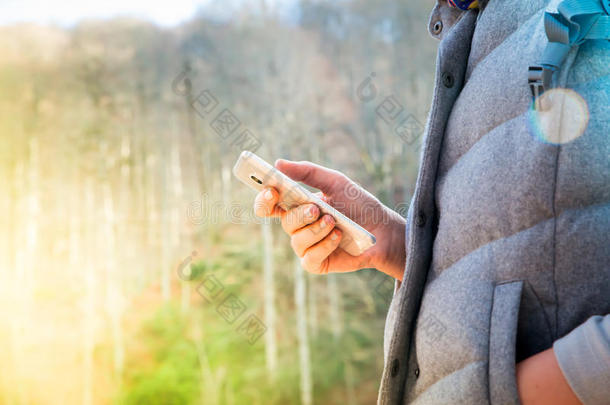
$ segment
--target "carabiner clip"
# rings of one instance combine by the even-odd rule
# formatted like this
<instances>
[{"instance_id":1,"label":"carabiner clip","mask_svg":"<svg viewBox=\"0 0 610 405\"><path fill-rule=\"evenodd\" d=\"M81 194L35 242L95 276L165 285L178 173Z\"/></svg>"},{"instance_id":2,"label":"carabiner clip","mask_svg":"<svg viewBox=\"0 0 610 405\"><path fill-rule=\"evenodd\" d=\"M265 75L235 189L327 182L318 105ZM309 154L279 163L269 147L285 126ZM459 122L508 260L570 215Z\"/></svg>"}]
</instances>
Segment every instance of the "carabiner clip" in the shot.
<instances>
[{"instance_id":1,"label":"carabiner clip","mask_svg":"<svg viewBox=\"0 0 610 405\"><path fill-rule=\"evenodd\" d=\"M534 109L540 111L545 111L541 103L540 98L546 89L550 88L551 80L553 71L540 65L534 65L529 67L528 72L528 83L530 87L532 94L534 106Z\"/></svg>"}]
</instances>

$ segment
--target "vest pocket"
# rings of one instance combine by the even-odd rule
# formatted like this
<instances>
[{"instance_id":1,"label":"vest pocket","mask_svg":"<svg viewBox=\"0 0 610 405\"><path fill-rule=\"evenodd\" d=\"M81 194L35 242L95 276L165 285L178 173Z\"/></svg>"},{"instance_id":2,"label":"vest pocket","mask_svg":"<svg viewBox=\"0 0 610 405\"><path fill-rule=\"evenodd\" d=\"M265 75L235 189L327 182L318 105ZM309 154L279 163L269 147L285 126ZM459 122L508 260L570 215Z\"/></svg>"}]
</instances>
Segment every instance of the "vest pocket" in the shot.
<instances>
[{"instance_id":1,"label":"vest pocket","mask_svg":"<svg viewBox=\"0 0 610 405\"><path fill-rule=\"evenodd\" d=\"M499 284L495 286L490 317L490 324L488 372L489 397L491 405L520 405L518 393L515 370L516 362L516 339L519 310L523 286L523 281L518 280Z\"/></svg>"}]
</instances>

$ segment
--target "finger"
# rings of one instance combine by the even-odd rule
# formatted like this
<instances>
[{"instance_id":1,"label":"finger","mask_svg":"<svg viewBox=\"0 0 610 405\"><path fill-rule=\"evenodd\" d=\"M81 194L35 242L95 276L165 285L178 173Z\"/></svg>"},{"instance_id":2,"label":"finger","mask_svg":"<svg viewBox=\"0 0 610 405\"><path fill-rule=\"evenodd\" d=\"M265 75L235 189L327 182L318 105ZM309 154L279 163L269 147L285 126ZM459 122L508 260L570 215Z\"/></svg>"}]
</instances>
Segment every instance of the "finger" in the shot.
<instances>
[{"instance_id":1,"label":"finger","mask_svg":"<svg viewBox=\"0 0 610 405\"><path fill-rule=\"evenodd\" d=\"M314 204L302 204L287 211L282 216L281 220L282 226L285 232L291 235L297 230L316 221L319 216L319 208Z\"/></svg>"},{"instance_id":2,"label":"finger","mask_svg":"<svg viewBox=\"0 0 610 405\"><path fill-rule=\"evenodd\" d=\"M297 230L291 235L291 245L297 256L302 257L307 249L320 241L332 231L335 223L331 215L324 215L314 223Z\"/></svg>"},{"instance_id":3,"label":"finger","mask_svg":"<svg viewBox=\"0 0 610 405\"><path fill-rule=\"evenodd\" d=\"M277 191L273 188L269 187L264 189L258 193L255 199L254 206L254 211L257 216L262 217L275 217L280 216L283 211L276 205L279 199L279 195Z\"/></svg>"},{"instance_id":4,"label":"finger","mask_svg":"<svg viewBox=\"0 0 610 405\"><path fill-rule=\"evenodd\" d=\"M335 229L320 242L306 250L305 254L301 259L301 264L303 268L309 272L321 274L328 273L329 265L329 257L337 248L341 239L341 232L339 229Z\"/></svg>"},{"instance_id":5,"label":"finger","mask_svg":"<svg viewBox=\"0 0 610 405\"><path fill-rule=\"evenodd\" d=\"M332 194L332 191L344 186L348 181L347 177L338 171L321 166L307 161L297 162L282 159L278 159L275 163L275 167L294 180L299 181L316 188L327 194Z\"/></svg>"}]
</instances>

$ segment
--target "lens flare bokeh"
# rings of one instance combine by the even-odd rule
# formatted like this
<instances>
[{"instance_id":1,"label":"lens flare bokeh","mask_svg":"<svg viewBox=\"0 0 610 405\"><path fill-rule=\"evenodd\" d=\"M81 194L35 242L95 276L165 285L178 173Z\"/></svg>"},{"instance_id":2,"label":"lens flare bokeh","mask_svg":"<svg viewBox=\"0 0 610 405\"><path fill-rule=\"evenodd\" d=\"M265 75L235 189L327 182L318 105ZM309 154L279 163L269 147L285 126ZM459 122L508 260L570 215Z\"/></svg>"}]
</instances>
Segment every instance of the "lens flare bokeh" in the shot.
<instances>
[{"instance_id":1,"label":"lens flare bokeh","mask_svg":"<svg viewBox=\"0 0 610 405\"><path fill-rule=\"evenodd\" d=\"M533 134L538 139L544 142L557 145L564 144L571 142L583 135L587 127L589 119L589 110L586 102L582 96L572 89L560 88L547 90L535 101L538 108L534 108L534 102L529 113L529 117Z\"/></svg>"}]
</instances>

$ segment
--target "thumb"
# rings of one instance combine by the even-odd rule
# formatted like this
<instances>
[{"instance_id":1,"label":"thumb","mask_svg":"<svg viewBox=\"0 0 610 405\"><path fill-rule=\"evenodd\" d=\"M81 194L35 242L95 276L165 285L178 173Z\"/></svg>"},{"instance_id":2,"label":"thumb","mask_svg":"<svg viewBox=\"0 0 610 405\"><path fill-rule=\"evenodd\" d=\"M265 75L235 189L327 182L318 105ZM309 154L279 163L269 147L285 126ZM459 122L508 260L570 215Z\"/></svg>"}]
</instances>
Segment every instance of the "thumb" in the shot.
<instances>
[{"instance_id":1,"label":"thumb","mask_svg":"<svg viewBox=\"0 0 610 405\"><path fill-rule=\"evenodd\" d=\"M282 159L278 159L275 163L276 168L292 179L296 181L302 182L321 191L326 194L332 194L334 190L343 185L347 182L347 178L341 173L335 170L331 169L306 161L296 162Z\"/></svg>"}]
</instances>

